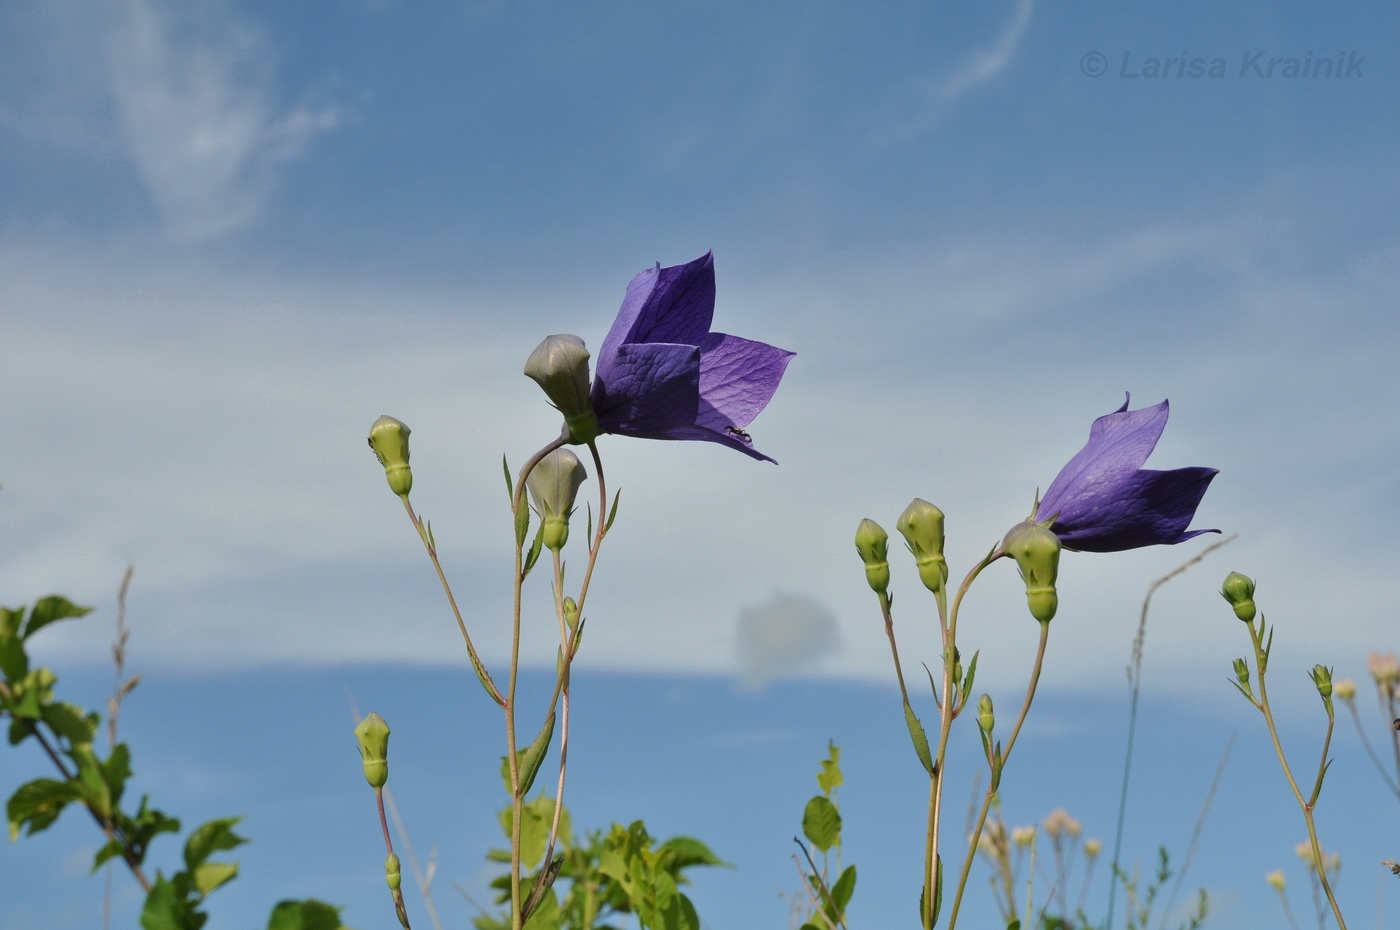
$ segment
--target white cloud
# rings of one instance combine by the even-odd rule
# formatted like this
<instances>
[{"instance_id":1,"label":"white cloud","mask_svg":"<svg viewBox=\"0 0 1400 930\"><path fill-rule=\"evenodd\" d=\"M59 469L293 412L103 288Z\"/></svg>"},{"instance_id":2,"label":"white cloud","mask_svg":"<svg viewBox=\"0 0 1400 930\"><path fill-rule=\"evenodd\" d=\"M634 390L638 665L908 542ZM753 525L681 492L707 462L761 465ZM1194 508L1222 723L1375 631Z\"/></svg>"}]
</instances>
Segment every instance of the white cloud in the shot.
<instances>
[{"instance_id":1,"label":"white cloud","mask_svg":"<svg viewBox=\"0 0 1400 930\"><path fill-rule=\"evenodd\" d=\"M941 107L947 107L973 89L995 78L1011 61L1029 25L1035 5L1035 0L1019 0L1012 20L991 46L975 51L937 88L936 95L937 104Z\"/></svg>"},{"instance_id":2,"label":"white cloud","mask_svg":"<svg viewBox=\"0 0 1400 930\"><path fill-rule=\"evenodd\" d=\"M275 100L274 62L261 33L215 7L199 3L176 11L153 0L121 0L106 46L108 69L124 136L137 169L170 234L180 239L200 239L219 235L246 225L259 215L276 184L278 168L305 150L313 136L336 125L335 111L297 107L280 112Z\"/></svg>"}]
</instances>

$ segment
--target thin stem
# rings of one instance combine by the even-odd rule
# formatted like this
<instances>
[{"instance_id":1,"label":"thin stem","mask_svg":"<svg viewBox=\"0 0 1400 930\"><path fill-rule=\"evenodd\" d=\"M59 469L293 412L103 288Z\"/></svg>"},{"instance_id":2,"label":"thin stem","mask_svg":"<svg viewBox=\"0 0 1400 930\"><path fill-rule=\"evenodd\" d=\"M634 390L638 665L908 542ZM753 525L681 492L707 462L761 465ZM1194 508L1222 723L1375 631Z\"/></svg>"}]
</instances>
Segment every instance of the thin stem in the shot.
<instances>
[{"instance_id":1,"label":"thin stem","mask_svg":"<svg viewBox=\"0 0 1400 930\"><path fill-rule=\"evenodd\" d=\"M1281 745L1267 694L1265 669L1267 665L1267 659L1260 637L1262 629L1256 630L1255 624L1251 621L1247 624L1254 653L1259 682L1259 698L1258 705L1265 718L1275 750L1288 783L1304 815L1317 874L1331 906L1340 930L1346 930L1346 926L1327 877L1320 843L1318 839L1313 814L1313 806L1316 796L1312 802L1306 801L1294 778ZM1332 716L1329 712L1329 740L1332 726Z\"/></svg>"},{"instance_id":2,"label":"thin stem","mask_svg":"<svg viewBox=\"0 0 1400 930\"><path fill-rule=\"evenodd\" d=\"M561 737L559 759L559 773L551 827L542 868L548 870L555 845L562 816L566 774L570 711L569 688L568 680L574 647L568 632L563 605L563 571L559 550L553 550L554 587L556 610L559 622L561 640L560 665L556 694L561 697Z\"/></svg>"},{"instance_id":3,"label":"thin stem","mask_svg":"<svg viewBox=\"0 0 1400 930\"><path fill-rule=\"evenodd\" d=\"M1003 769L1010 756L1034 698L1042 668L1048 640L1050 622L1042 622L1038 648L1026 694L1011 735L1004 746L1001 760ZM1000 780L994 776L989 786L980 811L976 827L970 842L969 852L962 869L948 924L948 930L955 928L961 901L979 839Z\"/></svg>"},{"instance_id":4,"label":"thin stem","mask_svg":"<svg viewBox=\"0 0 1400 930\"><path fill-rule=\"evenodd\" d=\"M937 593L943 649L943 698L940 708L940 732L931 778L928 824L926 836L925 887L925 905L922 917L926 930L931 930L936 883L942 807L943 769L952 722L960 711L953 678L957 625L962 600L979 574L1006 553L998 544L968 572L961 584L949 612L946 605L946 592L943 588ZM966 695L962 695L961 706L966 704ZM982 820L987 812L983 809Z\"/></svg>"},{"instance_id":5,"label":"thin stem","mask_svg":"<svg viewBox=\"0 0 1400 930\"><path fill-rule=\"evenodd\" d=\"M385 807L382 788L376 788L375 793L380 822L388 856L393 856L393 851L390 833L385 812ZM397 915L405 930L410 930L409 922L403 897L400 888L391 888L393 898Z\"/></svg>"},{"instance_id":6,"label":"thin stem","mask_svg":"<svg viewBox=\"0 0 1400 930\"><path fill-rule=\"evenodd\" d=\"M423 543L433 565L450 605L474 667L491 697L501 706L505 707L505 701L478 655L465 624L461 613L439 560L435 546L423 520L416 515L408 496L404 494L402 501L408 515Z\"/></svg>"},{"instance_id":7,"label":"thin stem","mask_svg":"<svg viewBox=\"0 0 1400 930\"><path fill-rule=\"evenodd\" d=\"M909 699L898 651L893 625L891 606L889 596L884 592L878 592L878 599L885 624L885 628L890 644L895 669L902 697L904 704L909 705ZM934 695L935 699L938 702L938 696Z\"/></svg>"},{"instance_id":8,"label":"thin stem","mask_svg":"<svg viewBox=\"0 0 1400 930\"><path fill-rule=\"evenodd\" d=\"M517 535L515 539L511 654L507 695L503 704L506 720L508 764L512 793L512 848L510 886L511 896L511 930L523 930L523 902L521 894L521 854L523 799L517 750L516 715L516 696L521 638L522 596L524 577L524 540ZM566 444L562 435L543 447L522 467L512 495L511 510L512 516L518 519L521 507L526 506L524 499L527 477L546 455Z\"/></svg>"},{"instance_id":9,"label":"thin stem","mask_svg":"<svg viewBox=\"0 0 1400 930\"><path fill-rule=\"evenodd\" d=\"M1347 706L1355 725L1359 737L1370 759L1392 793L1395 793L1400 799L1400 788L1387 771L1374 750L1366 734L1353 701L1343 701Z\"/></svg>"}]
</instances>

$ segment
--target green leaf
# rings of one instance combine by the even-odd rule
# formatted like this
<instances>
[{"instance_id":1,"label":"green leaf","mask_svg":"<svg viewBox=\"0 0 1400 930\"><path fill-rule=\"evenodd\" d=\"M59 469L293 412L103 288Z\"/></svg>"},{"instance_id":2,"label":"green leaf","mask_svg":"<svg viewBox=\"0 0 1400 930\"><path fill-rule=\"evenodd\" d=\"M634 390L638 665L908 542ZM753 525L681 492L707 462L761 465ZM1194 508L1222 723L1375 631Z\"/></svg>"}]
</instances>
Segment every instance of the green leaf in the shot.
<instances>
[{"instance_id":1,"label":"green leaf","mask_svg":"<svg viewBox=\"0 0 1400 930\"><path fill-rule=\"evenodd\" d=\"M678 836L666 840L657 850L660 867L673 875L677 875L681 870L694 866L716 866L731 867L730 864L720 859L700 840L685 836Z\"/></svg>"},{"instance_id":2,"label":"green leaf","mask_svg":"<svg viewBox=\"0 0 1400 930\"><path fill-rule=\"evenodd\" d=\"M552 887L547 889L524 925L525 930L558 930L560 926L559 904L556 891ZM522 887L522 894L526 893Z\"/></svg>"},{"instance_id":3,"label":"green leaf","mask_svg":"<svg viewBox=\"0 0 1400 930\"><path fill-rule=\"evenodd\" d=\"M29 670L28 659L22 642L17 636L0 634L0 672L7 681L14 682L18 681L27 675ZM9 612L0 607L0 619Z\"/></svg>"},{"instance_id":4,"label":"green leaf","mask_svg":"<svg viewBox=\"0 0 1400 930\"><path fill-rule=\"evenodd\" d=\"M552 738L556 716L555 712L551 711L538 735L522 756L520 777L521 781L519 795L523 797L530 790L542 764Z\"/></svg>"},{"instance_id":5,"label":"green leaf","mask_svg":"<svg viewBox=\"0 0 1400 930\"><path fill-rule=\"evenodd\" d=\"M1022 925L1020 919L1013 919L1007 926L1007 930L1021 930Z\"/></svg>"},{"instance_id":6,"label":"green leaf","mask_svg":"<svg viewBox=\"0 0 1400 930\"><path fill-rule=\"evenodd\" d=\"M68 804L79 799L72 783L40 778L20 786L8 800L6 809L10 830L10 840L14 842L22 828L26 828L27 835L32 835L48 828L59 816Z\"/></svg>"},{"instance_id":7,"label":"green leaf","mask_svg":"<svg viewBox=\"0 0 1400 930\"><path fill-rule=\"evenodd\" d=\"M935 857L935 886L931 920L930 925L936 925L941 909L943 893L943 873L940 855Z\"/></svg>"},{"instance_id":8,"label":"green leaf","mask_svg":"<svg viewBox=\"0 0 1400 930\"><path fill-rule=\"evenodd\" d=\"M841 817L836 807L825 796L817 795L808 802L804 811L802 826L804 834L818 849L825 852L838 843L841 826Z\"/></svg>"},{"instance_id":9,"label":"green leaf","mask_svg":"<svg viewBox=\"0 0 1400 930\"><path fill-rule=\"evenodd\" d=\"M519 508L515 514L515 525L516 543L517 547L523 547L525 541L528 536L530 520L530 509L526 502L522 499Z\"/></svg>"},{"instance_id":10,"label":"green leaf","mask_svg":"<svg viewBox=\"0 0 1400 930\"><path fill-rule=\"evenodd\" d=\"M123 743L119 743L114 747L107 760L101 764L101 770L104 782L108 790L112 805L118 803L124 791L125 784L132 774L129 763L130 754L127 745Z\"/></svg>"},{"instance_id":11,"label":"green leaf","mask_svg":"<svg viewBox=\"0 0 1400 930\"><path fill-rule=\"evenodd\" d=\"M906 724L917 755L921 763L930 776L933 774L933 762L928 741L920 722L909 704L904 702L904 711Z\"/></svg>"},{"instance_id":12,"label":"green leaf","mask_svg":"<svg viewBox=\"0 0 1400 930\"><path fill-rule=\"evenodd\" d=\"M819 786L828 797L832 790L843 784L843 776L839 766L840 752L840 747L830 740L828 742L829 758L820 763L822 771L816 776Z\"/></svg>"},{"instance_id":13,"label":"green leaf","mask_svg":"<svg viewBox=\"0 0 1400 930\"><path fill-rule=\"evenodd\" d=\"M11 745L17 745L37 731L33 720L21 718L12 719L8 732L8 740Z\"/></svg>"},{"instance_id":14,"label":"green leaf","mask_svg":"<svg viewBox=\"0 0 1400 930\"><path fill-rule=\"evenodd\" d=\"M339 915L341 909L314 899L286 900L280 902L273 908L269 920L267 930L348 930L341 922Z\"/></svg>"},{"instance_id":15,"label":"green leaf","mask_svg":"<svg viewBox=\"0 0 1400 930\"><path fill-rule=\"evenodd\" d=\"M506 455L503 454L502 460L503 468L507 490L507 499L513 502L514 498L514 484L510 468L509 467Z\"/></svg>"},{"instance_id":16,"label":"green leaf","mask_svg":"<svg viewBox=\"0 0 1400 930\"><path fill-rule=\"evenodd\" d=\"M27 623L20 638L27 639L44 627L54 622L69 618L80 617L92 612L94 608L76 606L62 596L51 596L42 599L36 603L30 611Z\"/></svg>"},{"instance_id":17,"label":"green leaf","mask_svg":"<svg viewBox=\"0 0 1400 930\"><path fill-rule=\"evenodd\" d=\"M853 894L856 884L856 865L850 865L844 870L831 891L831 898L839 914L844 915L845 910Z\"/></svg>"},{"instance_id":18,"label":"green leaf","mask_svg":"<svg viewBox=\"0 0 1400 930\"><path fill-rule=\"evenodd\" d=\"M543 541L543 522L538 528L524 562L522 570L522 580L530 573L537 561L542 551Z\"/></svg>"},{"instance_id":19,"label":"green leaf","mask_svg":"<svg viewBox=\"0 0 1400 930\"><path fill-rule=\"evenodd\" d=\"M970 662L962 684L961 692L965 700L967 695L971 694L972 688L975 680L975 676L978 658L980 651L975 652Z\"/></svg>"},{"instance_id":20,"label":"green leaf","mask_svg":"<svg viewBox=\"0 0 1400 930\"><path fill-rule=\"evenodd\" d=\"M156 881L143 906L140 922L143 930L187 930L188 924L183 918L187 910L183 902L177 899L174 886L162 876L158 875Z\"/></svg>"},{"instance_id":21,"label":"green leaf","mask_svg":"<svg viewBox=\"0 0 1400 930\"><path fill-rule=\"evenodd\" d=\"M0 639L18 638L24 615L24 608L11 609L0 607Z\"/></svg>"},{"instance_id":22,"label":"green leaf","mask_svg":"<svg viewBox=\"0 0 1400 930\"><path fill-rule=\"evenodd\" d=\"M603 529L603 533L610 531L618 512L618 507L620 500L620 487L615 494L614 500L607 520Z\"/></svg>"},{"instance_id":23,"label":"green leaf","mask_svg":"<svg viewBox=\"0 0 1400 930\"><path fill-rule=\"evenodd\" d=\"M41 708L41 719L58 735L68 741L71 746L90 745L93 741L101 718L95 713L87 713L83 708L67 703L51 703Z\"/></svg>"},{"instance_id":24,"label":"green leaf","mask_svg":"<svg viewBox=\"0 0 1400 930\"><path fill-rule=\"evenodd\" d=\"M237 862L206 862L193 870L193 877L194 885L203 896L210 893L233 879L237 876L239 867Z\"/></svg>"},{"instance_id":25,"label":"green leaf","mask_svg":"<svg viewBox=\"0 0 1400 930\"><path fill-rule=\"evenodd\" d=\"M186 842L184 853L185 866L194 873L215 851L230 850L249 841L245 838L239 836L231 829L243 818L235 817L212 820L202 825L192 832Z\"/></svg>"},{"instance_id":26,"label":"green leaf","mask_svg":"<svg viewBox=\"0 0 1400 930\"><path fill-rule=\"evenodd\" d=\"M111 817L113 804L112 792L109 786L105 766L88 746L78 746L69 754L77 764L78 770L76 777L70 780L75 792L80 800L104 817Z\"/></svg>"}]
</instances>

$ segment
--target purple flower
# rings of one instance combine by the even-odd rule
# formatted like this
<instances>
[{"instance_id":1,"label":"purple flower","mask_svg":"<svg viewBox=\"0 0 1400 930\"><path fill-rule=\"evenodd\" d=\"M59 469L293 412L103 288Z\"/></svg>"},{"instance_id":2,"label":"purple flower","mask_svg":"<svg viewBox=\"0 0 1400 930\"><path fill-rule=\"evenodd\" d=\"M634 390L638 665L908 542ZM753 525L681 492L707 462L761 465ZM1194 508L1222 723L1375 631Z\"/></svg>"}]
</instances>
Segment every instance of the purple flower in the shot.
<instances>
[{"instance_id":1,"label":"purple flower","mask_svg":"<svg viewBox=\"0 0 1400 930\"><path fill-rule=\"evenodd\" d=\"M1119 551L1157 544L1175 544L1215 530L1186 530L1217 469L1193 467L1164 471L1142 469L1165 427L1169 413L1168 402L1129 412L1127 399L1122 408L1093 422L1088 443L1058 474L1039 503L1033 519L1042 522L1053 517L1050 527L1066 548L1095 552Z\"/></svg>"},{"instance_id":2,"label":"purple flower","mask_svg":"<svg viewBox=\"0 0 1400 930\"><path fill-rule=\"evenodd\" d=\"M744 428L760 413L772 397L793 354L770 345L710 331L715 301L715 282L711 252L687 264L643 271L630 282L621 309L599 352L590 400L602 432L655 439L702 440L721 443L758 459L774 461L756 450Z\"/></svg>"}]
</instances>

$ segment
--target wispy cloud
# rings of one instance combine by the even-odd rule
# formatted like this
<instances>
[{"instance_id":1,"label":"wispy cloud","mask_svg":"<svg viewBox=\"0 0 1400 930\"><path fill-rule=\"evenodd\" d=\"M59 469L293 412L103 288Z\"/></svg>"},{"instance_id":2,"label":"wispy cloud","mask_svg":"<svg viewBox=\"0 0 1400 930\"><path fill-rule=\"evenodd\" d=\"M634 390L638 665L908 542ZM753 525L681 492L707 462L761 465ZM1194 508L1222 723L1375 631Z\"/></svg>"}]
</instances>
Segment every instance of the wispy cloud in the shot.
<instances>
[{"instance_id":1,"label":"wispy cloud","mask_svg":"<svg viewBox=\"0 0 1400 930\"><path fill-rule=\"evenodd\" d=\"M336 112L299 106L280 112L276 102L274 62L261 32L217 8L201 5L177 15L152 0L122 0L106 49L110 79L125 140L142 179L170 234L181 239L198 239L217 236L248 224L259 215L276 183L278 168L304 151L314 135L335 126Z\"/></svg>"},{"instance_id":2,"label":"wispy cloud","mask_svg":"<svg viewBox=\"0 0 1400 930\"><path fill-rule=\"evenodd\" d=\"M953 71L940 79L931 82L924 90L924 102L920 111L904 129L903 136L913 136L928 130L938 123L959 100L970 92L996 78L1012 61L1029 26L1035 6L1035 0L1018 0L1012 19L990 46L979 48L963 58Z\"/></svg>"},{"instance_id":3,"label":"wispy cloud","mask_svg":"<svg viewBox=\"0 0 1400 930\"><path fill-rule=\"evenodd\" d=\"M738 655L746 686L758 687L776 675L814 669L820 660L836 650L839 644L836 618L826 607L812 598L779 594L765 604L740 612L737 634Z\"/></svg>"}]
</instances>

